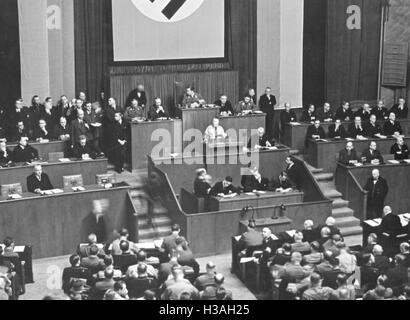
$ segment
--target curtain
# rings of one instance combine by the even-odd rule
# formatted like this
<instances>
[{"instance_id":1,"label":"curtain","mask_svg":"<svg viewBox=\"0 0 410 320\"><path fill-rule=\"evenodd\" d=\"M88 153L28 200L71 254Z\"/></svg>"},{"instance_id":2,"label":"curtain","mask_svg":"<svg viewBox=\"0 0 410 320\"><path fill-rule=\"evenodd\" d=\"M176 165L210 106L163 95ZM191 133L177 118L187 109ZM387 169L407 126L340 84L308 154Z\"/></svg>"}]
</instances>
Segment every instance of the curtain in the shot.
<instances>
[{"instance_id":1,"label":"curtain","mask_svg":"<svg viewBox=\"0 0 410 320\"><path fill-rule=\"evenodd\" d=\"M101 91L109 92L109 80L108 73L109 61L112 49L111 20L111 0L74 0L75 39L76 87L77 94L81 91L86 92L89 100L94 101L98 101Z\"/></svg>"},{"instance_id":2,"label":"curtain","mask_svg":"<svg viewBox=\"0 0 410 320\"><path fill-rule=\"evenodd\" d=\"M349 101L360 100L376 100L378 91L379 61L381 26L381 18L382 7L381 0L328 0L327 17L326 73L326 97L328 101L334 105L340 105L341 101L345 100ZM347 21L349 17L348 8L353 5L358 6L361 11L361 29L349 29Z\"/></svg>"},{"instance_id":3,"label":"curtain","mask_svg":"<svg viewBox=\"0 0 410 320\"><path fill-rule=\"evenodd\" d=\"M14 104L13 100L21 96L20 75L20 51L19 36L18 9L17 0L0 0L0 68L1 72L0 83L0 106L7 108L11 108Z\"/></svg>"}]
</instances>

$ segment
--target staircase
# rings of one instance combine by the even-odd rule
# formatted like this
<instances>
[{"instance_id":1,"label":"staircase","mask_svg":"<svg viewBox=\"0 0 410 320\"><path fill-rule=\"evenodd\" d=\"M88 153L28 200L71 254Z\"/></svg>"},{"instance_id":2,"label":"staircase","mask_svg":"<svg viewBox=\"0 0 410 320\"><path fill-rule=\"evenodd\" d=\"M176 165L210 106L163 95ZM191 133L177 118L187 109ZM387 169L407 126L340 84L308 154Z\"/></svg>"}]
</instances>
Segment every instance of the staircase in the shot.
<instances>
[{"instance_id":1,"label":"staircase","mask_svg":"<svg viewBox=\"0 0 410 320\"><path fill-rule=\"evenodd\" d=\"M345 240L345 243L349 246L362 245L362 228L360 225L360 220L354 217L354 211L349 208L349 201L344 200L341 193L337 191L334 182L334 175L331 173L324 173L322 169L316 169L309 165L308 166L309 169L318 183L325 196L333 201L332 206L332 215L336 220L335 226L339 228Z\"/></svg>"}]
</instances>

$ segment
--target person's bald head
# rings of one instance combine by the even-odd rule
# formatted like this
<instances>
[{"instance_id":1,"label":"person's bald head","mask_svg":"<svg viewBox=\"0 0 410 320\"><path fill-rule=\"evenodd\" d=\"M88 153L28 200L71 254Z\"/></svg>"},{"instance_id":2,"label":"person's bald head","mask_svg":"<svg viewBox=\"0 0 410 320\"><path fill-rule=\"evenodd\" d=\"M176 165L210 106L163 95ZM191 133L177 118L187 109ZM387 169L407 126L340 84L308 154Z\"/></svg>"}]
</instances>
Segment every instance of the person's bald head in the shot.
<instances>
[{"instance_id":1,"label":"person's bald head","mask_svg":"<svg viewBox=\"0 0 410 320\"><path fill-rule=\"evenodd\" d=\"M77 112L77 116L79 119L83 119L84 117L84 111L82 109L78 109Z\"/></svg>"},{"instance_id":2,"label":"person's bald head","mask_svg":"<svg viewBox=\"0 0 410 320\"><path fill-rule=\"evenodd\" d=\"M385 216L389 214L392 213L392 208L389 206L385 206L383 210L384 217Z\"/></svg>"},{"instance_id":3,"label":"person's bald head","mask_svg":"<svg viewBox=\"0 0 410 320\"><path fill-rule=\"evenodd\" d=\"M299 252L293 252L291 256L291 262L295 264L300 264L302 260L302 254Z\"/></svg>"},{"instance_id":4,"label":"person's bald head","mask_svg":"<svg viewBox=\"0 0 410 320\"><path fill-rule=\"evenodd\" d=\"M354 146L353 148L353 143L351 142L347 142L346 147L347 150L353 150Z\"/></svg>"},{"instance_id":5,"label":"person's bald head","mask_svg":"<svg viewBox=\"0 0 410 320\"><path fill-rule=\"evenodd\" d=\"M377 145L375 141L372 141L370 144L370 149L374 151L377 149Z\"/></svg>"},{"instance_id":6,"label":"person's bald head","mask_svg":"<svg viewBox=\"0 0 410 320\"><path fill-rule=\"evenodd\" d=\"M374 255L378 255L379 256L383 254L383 248L379 245L375 245L373 248L373 253Z\"/></svg>"},{"instance_id":7,"label":"person's bald head","mask_svg":"<svg viewBox=\"0 0 410 320\"><path fill-rule=\"evenodd\" d=\"M89 244L93 244L97 243L97 236L94 234L90 234L88 237L88 242Z\"/></svg>"},{"instance_id":8,"label":"person's bald head","mask_svg":"<svg viewBox=\"0 0 410 320\"><path fill-rule=\"evenodd\" d=\"M372 175L375 180L377 180L380 176L380 171L378 169L374 169L373 171L372 169Z\"/></svg>"},{"instance_id":9,"label":"person's bald head","mask_svg":"<svg viewBox=\"0 0 410 320\"><path fill-rule=\"evenodd\" d=\"M265 227L264 229L263 227L262 234L264 238L269 238L272 234L272 230L271 232L270 228Z\"/></svg>"}]
</instances>

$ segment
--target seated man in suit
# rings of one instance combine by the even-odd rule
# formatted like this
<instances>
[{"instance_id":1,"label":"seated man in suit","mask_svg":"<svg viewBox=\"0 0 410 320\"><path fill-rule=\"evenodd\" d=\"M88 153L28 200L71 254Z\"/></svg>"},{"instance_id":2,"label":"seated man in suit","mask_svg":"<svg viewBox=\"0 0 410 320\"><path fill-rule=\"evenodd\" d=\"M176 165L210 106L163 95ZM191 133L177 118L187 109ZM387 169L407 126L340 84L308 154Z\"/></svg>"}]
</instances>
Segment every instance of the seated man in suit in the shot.
<instances>
[{"instance_id":1,"label":"seated man in suit","mask_svg":"<svg viewBox=\"0 0 410 320\"><path fill-rule=\"evenodd\" d=\"M44 194L44 192L50 190L54 189L53 185L52 185L48 176L48 175L42 172L42 166L40 165L35 165L33 174L28 177L27 178L27 188L29 192L39 194Z\"/></svg>"},{"instance_id":2,"label":"seated man in suit","mask_svg":"<svg viewBox=\"0 0 410 320\"><path fill-rule=\"evenodd\" d=\"M252 135L248 142L247 148L250 149L255 148L253 149L257 150L261 148L272 147L274 144L274 142L270 140L263 127L259 127L257 131L258 131L258 135Z\"/></svg>"},{"instance_id":3,"label":"seated man in suit","mask_svg":"<svg viewBox=\"0 0 410 320\"><path fill-rule=\"evenodd\" d=\"M311 105L309 105L308 109L305 109L302 114L301 118L301 122L310 123L314 124L313 123L317 120L316 110L315 112L315 107L312 103Z\"/></svg>"},{"instance_id":4,"label":"seated man in suit","mask_svg":"<svg viewBox=\"0 0 410 320\"><path fill-rule=\"evenodd\" d=\"M85 135L81 135L78 142L74 147L72 153L75 158L86 160L87 159L96 159L97 154L96 153L91 144L88 143Z\"/></svg>"},{"instance_id":5,"label":"seated man in suit","mask_svg":"<svg viewBox=\"0 0 410 320\"><path fill-rule=\"evenodd\" d=\"M233 116L235 113L232 104L228 99L229 98L225 95L221 95L220 99L219 99L214 103L215 105L220 107L220 115L223 116Z\"/></svg>"},{"instance_id":6,"label":"seated man in suit","mask_svg":"<svg viewBox=\"0 0 410 320\"><path fill-rule=\"evenodd\" d=\"M12 157L14 162L17 163L25 162L30 163L35 160L39 159L39 155L37 150L29 145L28 142L28 138L26 137L21 137L17 146L14 148Z\"/></svg>"},{"instance_id":7,"label":"seated man in suit","mask_svg":"<svg viewBox=\"0 0 410 320\"><path fill-rule=\"evenodd\" d=\"M212 188L210 184L206 182L205 178L207 174L207 170L202 168L197 170L197 176L194 182L194 193L197 197L202 198L209 196Z\"/></svg>"},{"instance_id":8,"label":"seated man in suit","mask_svg":"<svg viewBox=\"0 0 410 320\"><path fill-rule=\"evenodd\" d=\"M91 246L96 245L98 246L98 240L96 235L92 233L93 234L88 235L87 244L85 245L79 244L77 248L77 253L80 257L81 258L87 257L89 255L89 251ZM98 257L102 259L105 257L105 254L103 249L99 249Z\"/></svg>"},{"instance_id":9,"label":"seated man in suit","mask_svg":"<svg viewBox=\"0 0 410 320\"><path fill-rule=\"evenodd\" d=\"M161 246L160 251L164 252L168 255L172 253L176 248L177 246L175 240L180 237L181 227L177 224L173 224L171 227L172 234L164 238ZM188 244L185 240L185 246L188 247Z\"/></svg>"},{"instance_id":10,"label":"seated man in suit","mask_svg":"<svg viewBox=\"0 0 410 320\"><path fill-rule=\"evenodd\" d=\"M223 127L221 126L218 118L214 118L212 122L212 125L208 126L204 134L204 142L207 143L211 141L218 140L222 140L226 138L227 136Z\"/></svg>"},{"instance_id":11,"label":"seated man in suit","mask_svg":"<svg viewBox=\"0 0 410 320\"><path fill-rule=\"evenodd\" d=\"M386 107L384 106L384 102L385 101L382 100L378 101L378 105L372 109L371 114L376 116L377 121L383 121L388 119L388 111Z\"/></svg>"},{"instance_id":12,"label":"seated man in suit","mask_svg":"<svg viewBox=\"0 0 410 320\"><path fill-rule=\"evenodd\" d=\"M310 243L320 238L319 232L317 228L314 228L314 224L312 220L306 220L304 223L304 228L302 231L303 237L303 241L309 242Z\"/></svg>"},{"instance_id":13,"label":"seated man in suit","mask_svg":"<svg viewBox=\"0 0 410 320\"><path fill-rule=\"evenodd\" d=\"M89 249L89 252L88 257L81 258L81 262L80 266L86 268L90 270L91 274L97 274L99 271L104 270L105 266L103 260L98 257L99 249L97 245L91 245Z\"/></svg>"},{"instance_id":14,"label":"seated man in suit","mask_svg":"<svg viewBox=\"0 0 410 320\"><path fill-rule=\"evenodd\" d=\"M294 236L294 242L295 243L291 244L292 252L301 252L302 254L310 252L310 244L307 242L303 242L303 239L304 237L302 232L296 232Z\"/></svg>"},{"instance_id":15,"label":"seated man in suit","mask_svg":"<svg viewBox=\"0 0 410 320\"><path fill-rule=\"evenodd\" d=\"M258 110L258 108L257 106L249 95L245 95L247 96L244 96L243 100L238 103L236 113L241 114L249 114L253 112Z\"/></svg>"},{"instance_id":16,"label":"seated man in suit","mask_svg":"<svg viewBox=\"0 0 410 320\"><path fill-rule=\"evenodd\" d=\"M18 121L16 125L9 130L8 135L8 140L13 142L18 141L19 141L21 137L30 137L30 133L28 129L26 129L26 127L24 123L24 121Z\"/></svg>"},{"instance_id":17,"label":"seated man in suit","mask_svg":"<svg viewBox=\"0 0 410 320\"><path fill-rule=\"evenodd\" d=\"M175 239L176 248L175 248L178 258L177 262L178 261L179 265L184 266L188 266L192 268L193 268L195 274L199 274L200 268L199 264L197 262L194 257L192 250L187 246L186 247L186 242L185 238L181 237L179 237Z\"/></svg>"},{"instance_id":18,"label":"seated man in suit","mask_svg":"<svg viewBox=\"0 0 410 320\"><path fill-rule=\"evenodd\" d=\"M69 144L70 139L71 129L69 125L67 124L67 120L65 117L61 117L60 120L59 124L57 124L54 128L54 138L61 141L68 142Z\"/></svg>"},{"instance_id":19,"label":"seated man in suit","mask_svg":"<svg viewBox=\"0 0 410 320\"><path fill-rule=\"evenodd\" d=\"M278 178L273 181L273 188L276 192L280 192L284 193L289 192L295 189L296 187L294 183L289 179L287 174L286 171L282 171Z\"/></svg>"},{"instance_id":20,"label":"seated man in suit","mask_svg":"<svg viewBox=\"0 0 410 320\"><path fill-rule=\"evenodd\" d=\"M262 177L259 171L258 167L254 166L255 167L249 167L247 174L243 175L241 181L241 183L244 189L244 192L248 192L265 191L268 189L269 184L269 180L265 178Z\"/></svg>"},{"instance_id":21,"label":"seated man in suit","mask_svg":"<svg viewBox=\"0 0 410 320\"><path fill-rule=\"evenodd\" d=\"M106 291L111 290L114 288L115 280L113 279L114 275L114 270L111 268L106 268L104 272L104 279L101 281L96 282L92 289L91 290L91 296L95 299L102 299Z\"/></svg>"},{"instance_id":22,"label":"seated man in suit","mask_svg":"<svg viewBox=\"0 0 410 320\"><path fill-rule=\"evenodd\" d=\"M217 196L232 195L240 193L239 189L233 186L232 181L233 183L233 181L232 177L228 176L224 179L224 180L215 184L210 193L213 196Z\"/></svg>"},{"instance_id":23,"label":"seated man in suit","mask_svg":"<svg viewBox=\"0 0 410 320\"><path fill-rule=\"evenodd\" d=\"M36 142L41 142L45 140L51 140L52 138L52 134L51 130L48 129L46 121L44 119L40 119L37 126L34 128L33 133L33 137L32 135L33 140L38 141Z\"/></svg>"},{"instance_id":24,"label":"seated man in suit","mask_svg":"<svg viewBox=\"0 0 410 320\"><path fill-rule=\"evenodd\" d=\"M306 142L310 139L317 140L326 138L326 135L324 129L321 125L320 120L315 120L313 125L310 125L307 130L306 141Z\"/></svg>"},{"instance_id":25,"label":"seated man in suit","mask_svg":"<svg viewBox=\"0 0 410 320\"><path fill-rule=\"evenodd\" d=\"M370 121L365 127L365 136L371 138L386 138L386 137L382 135L382 129L378 123L376 122L377 118L375 114L372 114L370 117Z\"/></svg>"},{"instance_id":26,"label":"seated man in suit","mask_svg":"<svg viewBox=\"0 0 410 320\"><path fill-rule=\"evenodd\" d=\"M126 109L124 113L124 118L127 123L131 123L134 121L143 120L145 117L145 113L144 108L138 105L138 100L134 98L130 102L130 104Z\"/></svg>"},{"instance_id":27,"label":"seated man in suit","mask_svg":"<svg viewBox=\"0 0 410 320\"><path fill-rule=\"evenodd\" d=\"M183 108L197 108L202 106L205 105L205 101L202 96L198 93L195 92L193 87L189 86L186 90L181 104Z\"/></svg>"},{"instance_id":28,"label":"seated man in suit","mask_svg":"<svg viewBox=\"0 0 410 320\"><path fill-rule=\"evenodd\" d=\"M147 265L145 264L139 263L136 269L131 272L127 277L126 283L128 290L130 299L131 298L137 299L143 297L145 290L152 290L154 291L158 289L158 283L156 279L152 277L150 277L147 271Z\"/></svg>"},{"instance_id":29,"label":"seated man in suit","mask_svg":"<svg viewBox=\"0 0 410 320\"><path fill-rule=\"evenodd\" d=\"M341 119L342 122L348 121L352 121L354 117L352 109L350 107L350 103L348 102L343 102L342 106L336 111L336 117L337 119Z\"/></svg>"},{"instance_id":30,"label":"seated man in suit","mask_svg":"<svg viewBox=\"0 0 410 320\"><path fill-rule=\"evenodd\" d=\"M284 125L287 123L296 122L297 120L296 114L295 113L291 108L291 104L287 102L284 104L285 110L280 113L280 119L281 129L283 132Z\"/></svg>"},{"instance_id":31,"label":"seated man in suit","mask_svg":"<svg viewBox=\"0 0 410 320\"><path fill-rule=\"evenodd\" d=\"M73 279L83 279L88 280L88 279L90 275L89 270L85 268L80 266L80 256L79 256L75 254L70 256L69 260L71 266L64 269L62 275L62 288L64 292L64 293L69 294L70 284L72 280Z\"/></svg>"},{"instance_id":32,"label":"seated man in suit","mask_svg":"<svg viewBox=\"0 0 410 320\"><path fill-rule=\"evenodd\" d=\"M407 107L405 99L401 98L400 98L398 103L392 106L391 110L389 111L395 113L397 119L407 119L408 115L408 107Z\"/></svg>"},{"instance_id":33,"label":"seated man in suit","mask_svg":"<svg viewBox=\"0 0 410 320\"><path fill-rule=\"evenodd\" d=\"M385 233L388 234L393 237L401 233L403 229L402 228L401 222L399 216L392 212L392 208L390 206L386 206L383 210L383 215L381 223L379 229L381 234Z\"/></svg>"},{"instance_id":34,"label":"seated man in suit","mask_svg":"<svg viewBox=\"0 0 410 320\"><path fill-rule=\"evenodd\" d=\"M293 157L290 156L286 158L286 163L287 167L286 168L286 172L290 180L295 184L297 189L300 190L301 190L302 184L302 182L300 178L300 166L296 163L295 162Z\"/></svg>"},{"instance_id":35,"label":"seated man in suit","mask_svg":"<svg viewBox=\"0 0 410 320\"><path fill-rule=\"evenodd\" d=\"M214 287L215 285L216 265L212 262L211 261L206 264L206 273L200 276L195 280L194 285L200 292L204 290L206 287L210 286Z\"/></svg>"},{"instance_id":36,"label":"seated man in suit","mask_svg":"<svg viewBox=\"0 0 410 320\"><path fill-rule=\"evenodd\" d=\"M331 110L331 108L330 104L326 102L323 107L323 109L318 115L318 119L322 122L330 122L334 121L334 114Z\"/></svg>"},{"instance_id":37,"label":"seated man in suit","mask_svg":"<svg viewBox=\"0 0 410 320\"><path fill-rule=\"evenodd\" d=\"M385 122L383 127L384 133L387 136L395 136L402 135L403 133L403 131L401 125L399 121L396 121L396 114L392 112L391 112L389 116L389 120Z\"/></svg>"},{"instance_id":38,"label":"seated man in suit","mask_svg":"<svg viewBox=\"0 0 410 320\"><path fill-rule=\"evenodd\" d=\"M159 97L156 97L154 101L154 105L152 106L151 107L149 111L149 119L151 120L166 119L170 117L168 110L166 106L163 106L162 101Z\"/></svg>"},{"instance_id":39,"label":"seated man in suit","mask_svg":"<svg viewBox=\"0 0 410 320\"><path fill-rule=\"evenodd\" d=\"M363 163L374 164L383 164L384 162L383 156L381 154L379 150L377 150L377 146L376 142L372 141L370 144L369 148L364 151L361 156Z\"/></svg>"},{"instance_id":40,"label":"seated man in suit","mask_svg":"<svg viewBox=\"0 0 410 320\"><path fill-rule=\"evenodd\" d=\"M114 263L115 267L118 267L123 273L127 273L126 272L130 266L136 265L138 262L137 258L135 254L135 253L130 250L130 246L128 241L124 240L120 242L120 248L122 252L121 255L115 256L114 257Z\"/></svg>"},{"instance_id":41,"label":"seated man in suit","mask_svg":"<svg viewBox=\"0 0 410 320\"><path fill-rule=\"evenodd\" d=\"M12 152L12 151L7 148L7 145L5 141L3 140L4 141L0 141L0 167L6 167L13 163Z\"/></svg>"},{"instance_id":42,"label":"seated man in suit","mask_svg":"<svg viewBox=\"0 0 410 320\"><path fill-rule=\"evenodd\" d=\"M364 122L368 122L370 118L371 113L371 109L369 104L365 103L355 114L355 117L360 117L363 123Z\"/></svg>"},{"instance_id":43,"label":"seated man in suit","mask_svg":"<svg viewBox=\"0 0 410 320\"><path fill-rule=\"evenodd\" d=\"M409 159L409 150L408 146L404 143L404 139L402 137L398 137L396 142L391 148L391 154L394 154L394 159L400 161L400 160Z\"/></svg>"},{"instance_id":44,"label":"seated man in suit","mask_svg":"<svg viewBox=\"0 0 410 320\"><path fill-rule=\"evenodd\" d=\"M345 129L340 119L336 119L334 124L329 125L328 138L333 139L342 139L347 137L347 134Z\"/></svg>"},{"instance_id":45,"label":"seated man in suit","mask_svg":"<svg viewBox=\"0 0 410 320\"><path fill-rule=\"evenodd\" d=\"M360 159L357 154L355 148L354 150L353 142L347 142L346 147L346 148L340 151L339 154L339 162L346 165L352 165L357 164L360 160Z\"/></svg>"},{"instance_id":46,"label":"seated man in suit","mask_svg":"<svg viewBox=\"0 0 410 320\"><path fill-rule=\"evenodd\" d=\"M365 133L364 127L363 127L361 118L357 116L356 116L353 123L349 126L348 133L349 137L355 139L361 139L364 137Z\"/></svg>"},{"instance_id":47,"label":"seated man in suit","mask_svg":"<svg viewBox=\"0 0 410 320\"><path fill-rule=\"evenodd\" d=\"M258 232L256 229L256 225L254 220L250 220L246 232L242 234L241 239L240 237L239 243L243 246L244 250L239 254L242 256L252 256L254 250L262 247L263 243L263 237L262 233Z\"/></svg>"}]
</instances>

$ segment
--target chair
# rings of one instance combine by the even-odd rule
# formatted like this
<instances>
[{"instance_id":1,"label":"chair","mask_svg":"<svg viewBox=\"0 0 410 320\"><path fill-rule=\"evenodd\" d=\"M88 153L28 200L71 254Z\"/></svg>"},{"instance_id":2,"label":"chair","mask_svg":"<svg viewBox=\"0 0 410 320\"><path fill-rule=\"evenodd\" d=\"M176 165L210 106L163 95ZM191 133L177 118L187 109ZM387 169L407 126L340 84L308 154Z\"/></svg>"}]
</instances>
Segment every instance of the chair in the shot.
<instances>
[{"instance_id":1,"label":"chair","mask_svg":"<svg viewBox=\"0 0 410 320\"><path fill-rule=\"evenodd\" d=\"M52 152L48 154L48 161L51 162L58 162L60 158L61 159L65 158L64 152Z\"/></svg>"}]
</instances>

